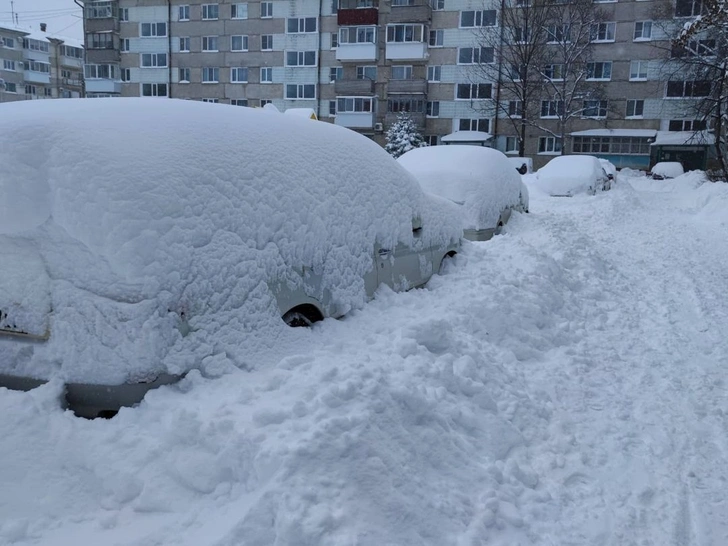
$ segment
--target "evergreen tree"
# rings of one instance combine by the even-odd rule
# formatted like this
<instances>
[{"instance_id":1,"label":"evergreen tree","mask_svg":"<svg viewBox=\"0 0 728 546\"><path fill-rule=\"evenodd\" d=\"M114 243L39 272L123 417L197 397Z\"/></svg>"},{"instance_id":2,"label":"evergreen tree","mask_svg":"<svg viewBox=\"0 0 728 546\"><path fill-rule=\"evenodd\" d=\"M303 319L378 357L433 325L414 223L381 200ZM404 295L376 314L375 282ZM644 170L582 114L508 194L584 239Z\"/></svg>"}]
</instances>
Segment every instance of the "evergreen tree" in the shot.
<instances>
[{"instance_id":1,"label":"evergreen tree","mask_svg":"<svg viewBox=\"0 0 728 546\"><path fill-rule=\"evenodd\" d=\"M386 134L386 142L385 150L395 158L400 156L412 149L427 146L413 119L405 112L400 112L397 121L391 125Z\"/></svg>"}]
</instances>

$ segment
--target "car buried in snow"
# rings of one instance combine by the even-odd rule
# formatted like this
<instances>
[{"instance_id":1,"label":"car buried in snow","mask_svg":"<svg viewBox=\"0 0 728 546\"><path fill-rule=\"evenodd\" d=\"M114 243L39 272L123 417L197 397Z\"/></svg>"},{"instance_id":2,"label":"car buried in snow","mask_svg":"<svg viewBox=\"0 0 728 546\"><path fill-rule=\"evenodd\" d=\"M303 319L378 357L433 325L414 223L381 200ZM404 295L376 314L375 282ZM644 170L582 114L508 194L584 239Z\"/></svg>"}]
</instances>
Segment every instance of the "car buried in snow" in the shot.
<instances>
[{"instance_id":1,"label":"car buried in snow","mask_svg":"<svg viewBox=\"0 0 728 546\"><path fill-rule=\"evenodd\" d=\"M273 358L305 337L306 329L289 328L343 315L370 300L381 284L401 291L423 285L459 247L462 230L454 207L425 195L413 177L378 145L346 128L288 116L273 116L261 110L197 102L139 99L18 102L3 105L0 166L0 386L27 390L55 378L65 384L67 404L78 414L91 417L108 414L139 401L150 388L176 381L194 368L204 373L222 365L248 369Z\"/></svg>"},{"instance_id":2,"label":"car buried in snow","mask_svg":"<svg viewBox=\"0 0 728 546\"><path fill-rule=\"evenodd\" d=\"M580 194L594 195L598 192L611 189L611 180L601 164L599 159L593 156L580 154L578 155L567 155L554 157L547 164L537 171L534 185L549 195L556 197L570 197Z\"/></svg>"},{"instance_id":3,"label":"car buried in snow","mask_svg":"<svg viewBox=\"0 0 728 546\"><path fill-rule=\"evenodd\" d=\"M398 162L417 178L424 191L451 201L460 207L464 238L477 241L489 240L507 223L513 211L528 212L529 193L520 176L503 153L490 148L464 145L441 146L417 148L409 151L398 158Z\"/></svg>"}]
</instances>

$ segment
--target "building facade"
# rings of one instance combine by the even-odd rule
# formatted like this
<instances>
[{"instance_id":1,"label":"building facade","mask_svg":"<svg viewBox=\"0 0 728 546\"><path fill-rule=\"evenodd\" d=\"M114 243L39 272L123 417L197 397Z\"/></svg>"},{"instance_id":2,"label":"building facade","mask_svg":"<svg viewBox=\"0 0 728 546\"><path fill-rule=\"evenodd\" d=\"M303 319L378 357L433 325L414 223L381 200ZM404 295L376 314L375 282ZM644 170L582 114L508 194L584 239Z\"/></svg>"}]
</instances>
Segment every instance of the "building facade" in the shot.
<instances>
[{"instance_id":1,"label":"building facade","mask_svg":"<svg viewBox=\"0 0 728 546\"><path fill-rule=\"evenodd\" d=\"M63 39L46 35L44 23L39 31L26 29L12 25L0 25L0 102L11 102L19 100L54 98L80 98L83 93L83 69L84 55L81 43L68 39Z\"/></svg>"},{"instance_id":2,"label":"building facade","mask_svg":"<svg viewBox=\"0 0 728 546\"><path fill-rule=\"evenodd\" d=\"M518 153L508 113L499 113L494 101L498 99L498 78L489 79L473 68L482 62L497 62L494 51L481 45L482 31L498 31L504 2L492 0L281 0L269 1L115 0L85 2L86 96L136 96L180 98L258 107L271 102L281 111L293 108L312 108L319 119L348 127L383 142L384 132L400 111L410 112L430 144L440 144L443 137L457 131L476 131L507 154ZM593 111L571 123L568 153L591 153L597 150L636 157L630 166L640 166L648 157L652 131L693 129L699 122L686 115L685 96L663 76L669 35L656 19L657 10L670 19L693 15L695 0L677 0L678 5L653 0L599 2L608 19L595 30L593 62L606 89L606 102L594 105ZM539 166L561 151L561 142L541 130L529 127L526 153Z\"/></svg>"}]
</instances>

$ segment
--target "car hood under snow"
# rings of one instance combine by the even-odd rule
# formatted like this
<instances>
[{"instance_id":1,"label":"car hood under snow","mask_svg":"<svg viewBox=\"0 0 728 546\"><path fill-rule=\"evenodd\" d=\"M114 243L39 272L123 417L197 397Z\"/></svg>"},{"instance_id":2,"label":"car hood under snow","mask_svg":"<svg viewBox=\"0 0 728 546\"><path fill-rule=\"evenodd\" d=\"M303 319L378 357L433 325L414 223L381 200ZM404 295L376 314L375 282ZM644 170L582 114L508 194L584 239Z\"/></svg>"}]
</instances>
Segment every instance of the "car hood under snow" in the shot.
<instances>
[{"instance_id":1,"label":"car hood under snow","mask_svg":"<svg viewBox=\"0 0 728 546\"><path fill-rule=\"evenodd\" d=\"M118 383L146 378L158 372L179 373L210 363L253 367L283 339L303 335L285 327L266 282L273 277L291 283L290 268L313 267L323 271L325 288L335 293L345 310L365 303L362 274L372 267L372 244L413 243L412 218L422 218L421 238L425 244L447 244L460 235L460 224L442 207L425 197L414 179L377 145L352 131L321 122L273 115L260 110L188 101L141 99L97 99L93 100L31 101L2 105L0 128L0 245L0 309L26 309L28 327L42 330L52 307L49 341L38 344L0 335L0 372L43 378L58 376L64 381ZM22 270L34 281L22 283Z\"/></svg>"}]
</instances>

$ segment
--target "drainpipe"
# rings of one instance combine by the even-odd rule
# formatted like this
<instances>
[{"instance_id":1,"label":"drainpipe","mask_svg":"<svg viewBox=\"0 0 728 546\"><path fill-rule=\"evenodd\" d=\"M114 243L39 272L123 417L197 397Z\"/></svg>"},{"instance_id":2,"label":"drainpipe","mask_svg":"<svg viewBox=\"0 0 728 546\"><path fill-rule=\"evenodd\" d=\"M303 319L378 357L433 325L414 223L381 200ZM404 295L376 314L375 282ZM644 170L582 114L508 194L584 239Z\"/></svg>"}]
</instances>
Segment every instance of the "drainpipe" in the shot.
<instances>
[{"instance_id":1,"label":"drainpipe","mask_svg":"<svg viewBox=\"0 0 728 546\"><path fill-rule=\"evenodd\" d=\"M506 0L501 0L500 13L499 45L498 60L498 77L495 102L496 102L494 122L493 123L493 135L497 143L498 129L498 123L500 108L500 101L502 76L503 56L502 54L504 42L504 12L506 5Z\"/></svg>"},{"instance_id":2,"label":"drainpipe","mask_svg":"<svg viewBox=\"0 0 728 546\"><path fill-rule=\"evenodd\" d=\"M316 86L316 106L315 110L317 119L320 119L321 90L322 68L322 38L323 8L323 0L319 0L318 27L318 71Z\"/></svg>"},{"instance_id":3,"label":"drainpipe","mask_svg":"<svg viewBox=\"0 0 728 546\"><path fill-rule=\"evenodd\" d=\"M74 0L74 3L80 7L82 11L82 18L83 26L84 42L83 40L84 46L83 55L84 55L82 71L81 72L81 97L86 98L85 77L85 66L87 59L86 47L85 43L86 29L86 25L85 10L84 5L79 2L79 0Z\"/></svg>"},{"instance_id":4,"label":"drainpipe","mask_svg":"<svg viewBox=\"0 0 728 546\"><path fill-rule=\"evenodd\" d=\"M167 0L168 16L167 22L168 42L168 98L172 99L172 34L171 30L172 14L172 7L171 0Z\"/></svg>"}]
</instances>

